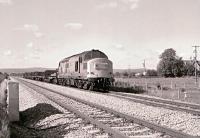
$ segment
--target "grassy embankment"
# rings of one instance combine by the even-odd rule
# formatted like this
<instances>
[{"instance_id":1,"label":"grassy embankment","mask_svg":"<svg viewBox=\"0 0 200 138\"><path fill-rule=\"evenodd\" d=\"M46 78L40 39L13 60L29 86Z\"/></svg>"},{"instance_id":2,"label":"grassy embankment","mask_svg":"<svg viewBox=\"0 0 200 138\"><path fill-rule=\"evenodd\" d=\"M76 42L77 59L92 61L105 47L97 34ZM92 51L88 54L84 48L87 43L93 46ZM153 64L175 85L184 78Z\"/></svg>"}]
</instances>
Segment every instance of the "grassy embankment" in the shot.
<instances>
[{"instance_id":1,"label":"grassy embankment","mask_svg":"<svg viewBox=\"0 0 200 138\"><path fill-rule=\"evenodd\" d=\"M9 124L9 121L5 105L2 104L4 103L1 103L2 102L4 101L2 99L1 102L0 103L0 138L9 138L9 126L8 128ZM5 76L2 74L0 74L0 98L3 99L2 98L1 94L5 92L5 89L2 87L3 83L6 83L4 82Z\"/></svg>"},{"instance_id":2,"label":"grassy embankment","mask_svg":"<svg viewBox=\"0 0 200 138\"><path fill-rule=\"evenodd\" d=\"M200 96L200 82L196 83L195 82L195 78L191 77L187 77L183 78L115 78L115 82L120 88L119 83L121 86L122 87L126 88L135 87L139 87L145 91L144 94L154 96L170 99L186 101L187 102L191 102L200 104L200 100L199 102Z\"/></svg>"}]
</instances>

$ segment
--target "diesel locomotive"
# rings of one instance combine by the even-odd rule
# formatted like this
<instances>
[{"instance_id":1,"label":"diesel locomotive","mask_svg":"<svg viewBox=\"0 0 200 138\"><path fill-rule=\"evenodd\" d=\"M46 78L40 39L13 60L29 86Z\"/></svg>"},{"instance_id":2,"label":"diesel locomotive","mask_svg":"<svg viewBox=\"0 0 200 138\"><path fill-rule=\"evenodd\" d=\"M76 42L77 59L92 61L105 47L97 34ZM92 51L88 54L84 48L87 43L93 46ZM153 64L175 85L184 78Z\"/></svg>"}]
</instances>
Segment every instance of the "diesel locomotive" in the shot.
<instances>
[{"instance_id":1,"label":"diesel locomotive","mask_svg":"<svg viewBox=\"0 0 200 138\"><path fill-rule=\"evenodd\" d=\"M46 71L43 73L39 72L24 74L25 78L48 82L66 86L72 86L85 89L94 90L99 90L108 91L114 80L113 77L113 62L108 59L107 55L102 52L98 50L90 50L65 58L59 62L58 68L54 71Z\"/></svg>"},{"instance_id":2,"label":"diesel locomotive","mask_svg":"<svg viewBox=\"0 0 200 138\"><path fill-rule=\"evenodd\" d=\"M57 83L64 85L73 86L77 86L75 87L93 90L95 89L107 91L111 85L113 81L113 62L108 59L107 55L102 52L98 50L89 50L91 51L87 51L65 58L59 62L58 70L57 75Z\"/></svg>"}]
</instances>

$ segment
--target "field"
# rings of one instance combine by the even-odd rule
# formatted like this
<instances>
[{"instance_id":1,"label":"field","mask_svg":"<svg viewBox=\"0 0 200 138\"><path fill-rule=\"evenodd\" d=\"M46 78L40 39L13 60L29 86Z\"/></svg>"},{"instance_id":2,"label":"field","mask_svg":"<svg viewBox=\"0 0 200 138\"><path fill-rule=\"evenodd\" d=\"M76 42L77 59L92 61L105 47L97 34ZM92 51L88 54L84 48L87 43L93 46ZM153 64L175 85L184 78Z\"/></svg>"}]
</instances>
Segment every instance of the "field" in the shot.
<instances>
[{"instance_id":1,"label":"field","mask_svg":"<svg viewBox=\"0 0 200 138\"><path fill-rule=\"evenodd\" d=\"M200 79L196 84L195 82L195 78L193 77L186 77L182 78L115 78L115 84L120 84L124 87L138 86L142 86L145 91L144 95L148 95L160 97L168 99L186 101L184 102L189 102L196 103L200 104Z\"/></svg>"}]
</instances>

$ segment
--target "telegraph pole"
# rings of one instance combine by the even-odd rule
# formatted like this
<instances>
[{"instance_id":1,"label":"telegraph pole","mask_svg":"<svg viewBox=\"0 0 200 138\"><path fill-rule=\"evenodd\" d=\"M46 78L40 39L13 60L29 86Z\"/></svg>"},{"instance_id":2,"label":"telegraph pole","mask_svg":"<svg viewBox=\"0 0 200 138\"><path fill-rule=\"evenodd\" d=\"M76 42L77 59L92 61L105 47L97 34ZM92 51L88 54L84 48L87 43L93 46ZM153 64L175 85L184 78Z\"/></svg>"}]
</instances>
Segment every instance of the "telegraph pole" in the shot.
<instances>
[{"instance_id":1,"label":"telegraph pole","mask_svg":"<svg viewBox=\"0 0 200 138\"><path fill-rule=\"evenodd\" d=\"M131 72L131 68L129 63L128 68L128 78L132 77L130 76Z\"/></svg>"},{"instance_id":2,"label":"telegraph pole","mask_svg":"<svg viewBox=\"0 0 200 138\"><path fill-rule=\"evenodd\" d=\"M200 46L191 46L195 48L194 52L195 54L194 60L195 62L195 78L196 82L195 80L196 83L196 85L198 80L197 75L197 63L198 65L197 60L197 48L200 47Z\"/></svg>"},{"instance_id":3,"label":"telegraph pole","mask_svg":"<svg viewBox=\"0 0 200 138\"><path fill-rule=\"evenodd\" d=\"M146 67L145 58L143 64L144 70L146 73Z\"/></svg>"}]
</instances>

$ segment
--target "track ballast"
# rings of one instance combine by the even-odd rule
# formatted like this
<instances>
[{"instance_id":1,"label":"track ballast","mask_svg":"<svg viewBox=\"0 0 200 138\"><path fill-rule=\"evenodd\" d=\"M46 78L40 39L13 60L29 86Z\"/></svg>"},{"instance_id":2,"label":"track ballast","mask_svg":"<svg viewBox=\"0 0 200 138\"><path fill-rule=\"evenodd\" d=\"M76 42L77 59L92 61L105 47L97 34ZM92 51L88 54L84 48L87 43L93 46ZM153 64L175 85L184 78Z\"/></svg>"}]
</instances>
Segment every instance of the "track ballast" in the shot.
<instances>
[{"instance_id":1,"label":"track ballast","mask_svg":"<svg viewBox=\"0 0 200 138\"><path fill-rule=\"evenodd\" d=\"M56 100L55 96L50 95L50 93L61 95L66 100L64 101L68 101L68 106L71 102L71 105L73 105L73 108L69 110L74 110L75 106L78 111L76 114L83 114L83 112L87 116L91 118L89 122L93 122L92 123L96 122L96 125L100 128L101 128L106 132L110 134L115 137L171 137L176 137L185 138L194 137L187 134L161 126L154 124L148 122L128 115L120 113L111 109L92 103L85 101L81 99L66 95L64 95L56 91L30 83L31 82L26 82L22 81L27 85L33 89L37 91L40 91L40 93L44 95L50 99L55 102L62 106L66 106L66 102L65 104L62 100ZM46 91L46 93L42 92L41 91ZM81 105L82 106L77 106L77 105ZM85 108L82 107L85 106ZM87 117L82 117L85 118Z\"/></svg>"}]
</instances>

